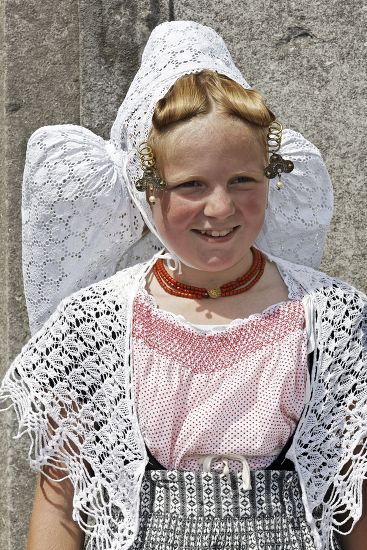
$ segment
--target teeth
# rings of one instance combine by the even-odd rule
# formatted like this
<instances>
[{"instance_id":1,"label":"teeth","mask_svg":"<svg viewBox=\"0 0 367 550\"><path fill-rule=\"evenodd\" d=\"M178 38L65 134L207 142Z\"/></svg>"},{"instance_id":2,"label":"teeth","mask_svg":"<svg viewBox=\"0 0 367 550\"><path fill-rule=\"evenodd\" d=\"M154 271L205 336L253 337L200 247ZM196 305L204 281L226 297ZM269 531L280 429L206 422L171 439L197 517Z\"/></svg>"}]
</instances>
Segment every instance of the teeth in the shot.
<instances>
[{"instance_id":1,"label":"teeth","mask_svg":"<svg viewBox=\"0 0 367 550\"><path fill-rule=\"evenodd\" d=\"M233 229L227 229L229 230L219 231L201 230L201 234L210 236L215 237L222 237L228 235L231 231L232 233Z\"/></svg>"}]
</instances>

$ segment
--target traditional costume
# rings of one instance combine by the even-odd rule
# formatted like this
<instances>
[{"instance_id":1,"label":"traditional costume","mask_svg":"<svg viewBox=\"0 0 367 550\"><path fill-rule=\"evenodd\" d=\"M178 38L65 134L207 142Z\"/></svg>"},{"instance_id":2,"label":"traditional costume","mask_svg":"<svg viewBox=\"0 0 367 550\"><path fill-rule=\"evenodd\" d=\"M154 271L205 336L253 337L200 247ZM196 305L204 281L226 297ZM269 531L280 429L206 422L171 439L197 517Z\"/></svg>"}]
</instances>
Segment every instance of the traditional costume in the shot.
<instances>
[{"instance_id":1,"label":"traditional costume","mask_svg":"<svg viewBox=\"0 0 367 550\"><path fill-rule=\"evenodd\" d=\"M161 254L178 263L173 251L163 252L144 193L138 191L134 183L142 175L136 148L147 138L155 105L181 75L210 68L248 87L220 37L213 30L190 21L159 24L152 34L143 53L142 64L119 111L108 143L84 128L68 125L40 128L29 141L24 179L23 211L24 279L32 336L7 373L1 386L0 401L11 398L20 423L18 437L26 432L31 436L30 462L34 469L65 464L65 474L74 486L73 518L87 534L87 550L202 548L301 548L326 550L337 547L338 521L351 527L361 517L362 485L367 469L366 456L367 401L365 297L355 289L314 269L319 265L332 210L332 192L328 174L317 149L295 131L284 131L281 153L294 163L294 172L284 175L284 187L280 192L270 187L266 221L255 244L277 266L289 292L289 299L258 314L223 327L194 326L178 316L161 311L144 289L145 277ZM141 238L144 221L152 235ZM285 469L285 462L293 462L294 471ZM289 441L286 457L278 455Z\"/></svg>"}]
</instances>

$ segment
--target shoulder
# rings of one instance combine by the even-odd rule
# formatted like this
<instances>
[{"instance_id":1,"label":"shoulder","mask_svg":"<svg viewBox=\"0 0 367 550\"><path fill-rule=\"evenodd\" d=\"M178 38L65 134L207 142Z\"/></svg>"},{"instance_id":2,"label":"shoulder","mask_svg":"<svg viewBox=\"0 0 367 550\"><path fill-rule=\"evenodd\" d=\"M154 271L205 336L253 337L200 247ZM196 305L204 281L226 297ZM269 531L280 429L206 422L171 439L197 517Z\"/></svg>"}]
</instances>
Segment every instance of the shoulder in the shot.
<instances>
[{"instance_id":1,"label":"shoulder","mask_svg":"<svg viewBox=\"0 0 367 550\"><path fill-rule=\"evenodd\" d=\"M117 272L113 275L76 291L65 298L60 302L54 312L34 335L35 338L53 332L68 333L69 335L81 333L87 325L94 324L96 330L105 324L107 316L109 321L121 325L126 321L128 306L133 299L141 283L150 262L135 265Z\"/></svg>"},{"instance_id":2,"label":"shoulder","mask_svg":"<svg viewBox=\"0 0 367 550\"><path fill-rule=\"evenodd\" d=\"M121 270L109 277L80 289L67 297L61 302L60 306L70 308L79 306L86 307L86 304L98 303L107 305L117 303L121 305L134 296L141 283L150 262L144 262Z\"/></svg>"},{"instance_id":3,"label":"shoulder","mask_svg":"<svg viewBox=\"0 0 367 550\"><path fill-rule=\"evenodd\" d=\"M362 292L344 281L308 266L297 264L275 257L270 257L270 259L275 262L281 274L286 278L290 278L297 282L304 289L305 295L309 295L317 303L326 307L337 302L348 304L354 304L360 308L365 310L367 299L366 295Z\"/></svg>"},{"instance_id":4,"label":"shoulder","mask_svg":"<svg viewBox=\"0 0 367 550\"><path fill-rule=\"evenodd\" d=\"M53 313L41 327L37 330L23 347L20 354L23 360L34 362L35 355L44 354L49 355L51 359L55 356L61 356L69 357L71 351L74 360L84 354L91 355L98 353L102 345L123 346L129 313L129 305L134 297L138 286L140 276L145 273L145 264L139 264L121 271L103 280L97 282L75 292L62 300Z\"/></svg>"}]
</instances>

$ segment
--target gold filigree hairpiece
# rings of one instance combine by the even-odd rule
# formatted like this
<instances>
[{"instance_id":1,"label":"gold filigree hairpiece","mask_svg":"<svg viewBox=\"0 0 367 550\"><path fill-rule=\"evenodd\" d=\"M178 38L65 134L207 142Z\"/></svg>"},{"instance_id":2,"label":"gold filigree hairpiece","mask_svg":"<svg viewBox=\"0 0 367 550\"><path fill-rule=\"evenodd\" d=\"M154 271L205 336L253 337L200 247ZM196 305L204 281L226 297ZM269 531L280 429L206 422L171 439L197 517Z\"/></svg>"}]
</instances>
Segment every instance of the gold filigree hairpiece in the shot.
<instances>
[{"instance_id":1,"label":"gold filigree hairpiece","mask_svg":"<svg viewBox=\"0 0 367 550\"><path fill-rule=\"evenodd\" d=\"M138 150L141 166L144 172L143 177L136 181L135 186L138 191L148 191L149 195L148 200L150 204L155 204L155 199L154 190L163 190L166 186L166 183L159 177L156 171L156 162L151 148L146 141L139 146Z\"/></svg>"},{"instance_id":2,"label":"gold filigree hairpiece","mask_svg":"<svg viewBox=\"0 0 367 550\"><path fill-rule=\"evenodd\" d=\"M293 162L289 160L283 159L281 155L277 153L281 146L283 128L280 122L274 120L269 127L267 138L268 150L271 155L269 161L269 163L265 169L265 174L267 178L272 179L278 176L278 180L275 187L279 190L283 187L283 183L281 180L281 176L282 172L289 173L295 168Z\"/></svg>"}]
</instances>

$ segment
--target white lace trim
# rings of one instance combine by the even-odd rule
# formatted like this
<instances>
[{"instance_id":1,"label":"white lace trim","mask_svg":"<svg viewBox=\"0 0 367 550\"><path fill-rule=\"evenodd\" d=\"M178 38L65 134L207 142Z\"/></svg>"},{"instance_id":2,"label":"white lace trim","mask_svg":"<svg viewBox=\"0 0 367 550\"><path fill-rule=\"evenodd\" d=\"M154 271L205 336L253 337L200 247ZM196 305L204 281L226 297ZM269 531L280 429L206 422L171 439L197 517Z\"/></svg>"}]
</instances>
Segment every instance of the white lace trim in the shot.
<instances>
[{"instance_id":1,"label":"white lace trim","mask_svg":"<svg viewBox=\"0 0 367 550\"><path fill-rule=\"evenodd\" d=\"M271 313L280 307L292 300L285 300L269 306L265 308L260 312L251 314L247 317L234 319L225 324L199 324L193 323L180 314L177 314L159 307L154 297L150 294L149 294L145 288L141 288L139 292L144 296L144 300L148 302L155 309L159 310L162 315L178 323L191 328L206 332L207 334L221 332L243 325L253 320L261 317L267 313Z\"/></svg>"}]
</instances>

